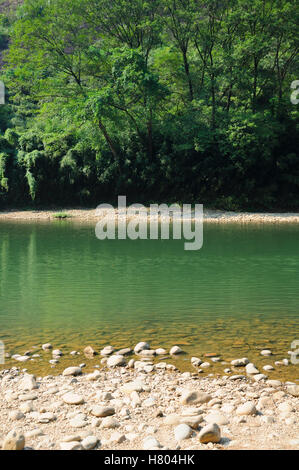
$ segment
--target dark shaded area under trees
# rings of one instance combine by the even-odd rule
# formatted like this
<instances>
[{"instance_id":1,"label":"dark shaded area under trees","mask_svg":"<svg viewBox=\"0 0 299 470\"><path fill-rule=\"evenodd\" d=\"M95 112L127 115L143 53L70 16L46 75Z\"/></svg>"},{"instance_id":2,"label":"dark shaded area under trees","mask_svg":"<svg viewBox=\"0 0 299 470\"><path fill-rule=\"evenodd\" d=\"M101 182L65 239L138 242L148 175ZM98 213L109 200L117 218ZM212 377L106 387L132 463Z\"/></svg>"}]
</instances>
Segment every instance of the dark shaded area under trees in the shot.
<instances>
[{"instance_id":1,"label":"dark shaded area under trees","mask_svg":"<svg viewBox=\"0 0 299 470\"><path fill-rule=\"evenodd\" d=\"M0 206L94 205L103 202L116 202L117 195L126 194L130 202L198 202L222 209L273 210L299 210L298 107L290 102L291 82L299 78L298 61L298 32L299 14L298 1L274 0L147 0L26 0L17 8L17 2L0 2L0 79L6 84L7 104L0 106Z\"/></svg>"}]
</instances>

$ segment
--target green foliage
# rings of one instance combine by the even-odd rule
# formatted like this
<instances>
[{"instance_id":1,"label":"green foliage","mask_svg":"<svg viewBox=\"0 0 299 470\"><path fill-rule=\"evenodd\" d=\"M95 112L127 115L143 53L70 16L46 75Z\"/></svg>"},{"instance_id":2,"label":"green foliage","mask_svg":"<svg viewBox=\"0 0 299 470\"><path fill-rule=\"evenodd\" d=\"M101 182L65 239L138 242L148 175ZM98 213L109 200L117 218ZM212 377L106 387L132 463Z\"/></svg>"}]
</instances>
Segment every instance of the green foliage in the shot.
<instances>
[{"instance_id":1,"label":"green foliage","mask_svg":"<svg viewBox=\"0 0 299 470\"><path fill-rule=\"evenodd\" d=\"M16 12L0 15L0 50L9 47L2 55L5 60L0 79L5 81L9 103L0 107L0 194L0 205L17 204L97 204L104 200L114 202L118 194L124 193L134 202L165 201L198 202L229 209L299 209L298 108L290 102L290 83L299 77L298 62L298 4L287 0L234 0L228 1L204 0L77 0L25 0Z\"/></svg>"}]
</instances>

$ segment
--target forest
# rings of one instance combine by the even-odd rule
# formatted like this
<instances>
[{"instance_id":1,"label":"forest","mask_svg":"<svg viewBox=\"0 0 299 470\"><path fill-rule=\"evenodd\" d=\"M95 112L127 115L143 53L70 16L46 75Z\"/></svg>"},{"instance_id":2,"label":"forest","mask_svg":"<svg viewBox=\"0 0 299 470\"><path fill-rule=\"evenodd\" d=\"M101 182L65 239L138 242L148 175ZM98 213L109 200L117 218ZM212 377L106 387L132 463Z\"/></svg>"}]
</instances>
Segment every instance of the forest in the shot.
<instances>
[{"instance_id":1,"label":"forest","mask_svg":"<svg viewBox=\"0 0 299 470\"><path fill-rule=\"evenodd\" d=\"M299 0L44 0L0 1L0 79L5 85L5 104L0 105L0 208L10 207L91 206L106 202L115 203L118 195L126 194L128 201L148 204L154 202L202 203L213 208L231 210L299 210L298 105L291 102L292 82L299 79L298 54Z\"/></svg>"}]
</instances>

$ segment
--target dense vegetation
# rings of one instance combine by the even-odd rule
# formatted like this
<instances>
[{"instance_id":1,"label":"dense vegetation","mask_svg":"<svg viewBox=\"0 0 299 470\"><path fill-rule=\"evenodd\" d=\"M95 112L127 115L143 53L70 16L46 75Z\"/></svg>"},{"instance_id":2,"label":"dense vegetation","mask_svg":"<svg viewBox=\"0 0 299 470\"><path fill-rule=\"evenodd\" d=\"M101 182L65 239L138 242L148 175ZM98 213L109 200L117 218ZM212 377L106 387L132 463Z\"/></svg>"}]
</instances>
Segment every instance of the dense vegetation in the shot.
<instances>
[{"instance_id":1,"label":"dense vegetation","mask_svg":"<svg viewBox=\"0 0 299 470\"><path fill-rule=\"evenodd\" d=\"M299 6L296 0L26 0L16 9L3 8L0 20L0 49L6 49L2 56L1 78L6 86L7 104L0 106L0 205L84 205L116 200L117 194L126 194L133 202L199 202L226 209L299 209L298 107L290 102L292 80L299 79L298 60L298 34Z\"/></svg>"}]
</instances>

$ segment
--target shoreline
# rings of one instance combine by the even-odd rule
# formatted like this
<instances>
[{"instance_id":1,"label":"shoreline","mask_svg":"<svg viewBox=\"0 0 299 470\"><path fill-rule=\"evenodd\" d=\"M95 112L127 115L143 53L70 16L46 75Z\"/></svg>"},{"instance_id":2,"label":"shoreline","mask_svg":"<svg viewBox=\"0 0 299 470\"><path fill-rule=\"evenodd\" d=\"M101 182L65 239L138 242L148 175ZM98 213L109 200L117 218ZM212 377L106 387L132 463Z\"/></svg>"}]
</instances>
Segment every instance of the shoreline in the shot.
<instances>
[{"instance_id":1,"label":"shoreline","mask_svg":"<svg viewBox=\"0 0 299 470\"><path fill-rule=\"evenodd\" d=\"M94 356L95 352L90 345L81 352L75 350L64 354L72 355L72 363L60 375L34 376L24 369L33 352L27 352L29 359L16 359L20 365L0 371L0 445L2 449L79 450L193 450L286 449L295 450L299 448L298 428L299 416L299 384L274 380L263 374L246 358L237 358L229 365L231 372L222 376L214 374L203 377L199 372L205 361L211 361L212 357L190 359L195 371L182 373L171 363L173 358L181 353L180 348L174 346L171 353L161 348L152 351L148 343L140 342L133 349L125 348L119 351L110 346L106 346L96 354L102 366L94 366L93 372L85 372L84 356ZM63 353L48 343L40 346L44 353L58 362ZM154 355L161 359L157 364L152 359ZM271 351L264 351L271 362Z\"/></svg>"},{"instance_id":2,"label":"shoreline","mask_svg":"<svg viewBox=\"0 0 299 470\"><path fill-rule=\"evenodd\" d=\"M280 213L273 213L267 212L263 213L253 212L239 212L204 209L204 216L203 218L205 223L264 223L268 224L287 223L299 223L299 213L290 212ZM96 214L96 209L73 209L41 210L12 210L0 211L0 221L48 221L57 220L54 216L58 213L62 213L62 212L68 216L65 220L83 222L95 221L100 219L99 215ZM109 211L112 217L114 214L108 209L105 215L109 217ZM118 212L116 208L116 215Z\"/></svg>"}]
</instances>

